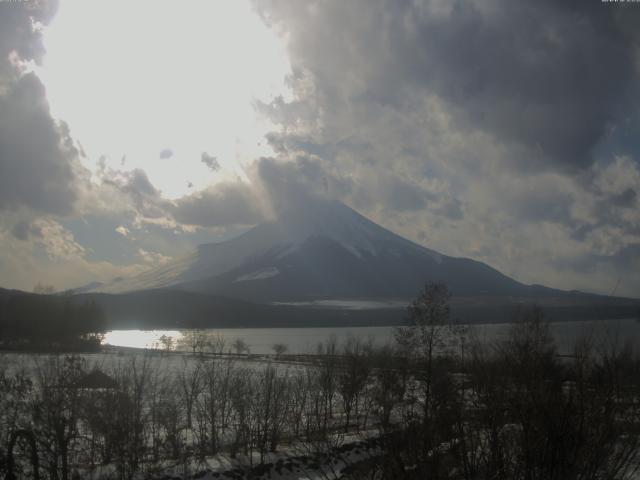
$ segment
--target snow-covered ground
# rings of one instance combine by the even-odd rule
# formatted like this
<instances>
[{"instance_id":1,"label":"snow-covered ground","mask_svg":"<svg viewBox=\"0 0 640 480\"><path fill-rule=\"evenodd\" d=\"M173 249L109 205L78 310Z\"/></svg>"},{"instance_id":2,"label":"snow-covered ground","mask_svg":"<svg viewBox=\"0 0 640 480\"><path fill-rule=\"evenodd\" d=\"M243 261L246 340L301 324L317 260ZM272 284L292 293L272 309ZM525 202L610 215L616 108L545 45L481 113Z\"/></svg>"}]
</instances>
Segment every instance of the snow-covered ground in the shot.
<instances>
[{"instance_id":1,"label":"snow-covered ground","mask_svg":"<svg viewBox=\"0 0 640 480\"><path fill-rule=\"evenodd\" d=\"M341 478L342 474L364 462L374 459L381 454L377 430L365 434L345 436L340 439L340 445L332 449L331 454L314 454L307 452L308 448L302 444L288 446L275 453L268 454L261 465L259 454L255 453L251 457L240 455L234 458L224 454L206 458L203 462L173 465L167 464L165 469L161 474L151 477L155 480L166 479L235 480L247 478L255 480L267 479L276 480L324 480Z\"/></svg>"}]
</instances>

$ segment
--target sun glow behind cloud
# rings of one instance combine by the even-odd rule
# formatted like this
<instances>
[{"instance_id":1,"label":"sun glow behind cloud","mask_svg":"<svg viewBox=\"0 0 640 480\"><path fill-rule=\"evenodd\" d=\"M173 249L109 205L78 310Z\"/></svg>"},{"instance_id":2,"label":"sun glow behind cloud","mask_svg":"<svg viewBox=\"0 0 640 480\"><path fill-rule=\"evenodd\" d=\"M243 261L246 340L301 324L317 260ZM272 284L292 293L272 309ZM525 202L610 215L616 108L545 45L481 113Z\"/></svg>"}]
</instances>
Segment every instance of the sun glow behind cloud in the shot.
<instances>
[{"instance_id":1,"label":"sun glow behind cloud","mask_svg":"<svg viewBox=\"0 0 640 480\"><path fill-rule=\"evenodd\" d=\"M201 188L222 179L242 175L243 164L258 156L271 153L263 137L272 128L265 119L258 116L253 105L256 100L268 101L278 95L290 96L285 80L290 68L283 41L264 24L246 1L170 0L126 1L62 0L56 19L44 32L47 53L43 66L36 71L45 84L53 115L69 123L73 137L79 141L87 155L89 168L94 168L100 156L106 156L111 166L128 169L143 168L154 184L167 196L174 198L186 194L191 188ZM203 152L218 159L221 169L214 173L200 160ZM170 150L172 155L159 155Z\"/></svg>"}]
</instances>

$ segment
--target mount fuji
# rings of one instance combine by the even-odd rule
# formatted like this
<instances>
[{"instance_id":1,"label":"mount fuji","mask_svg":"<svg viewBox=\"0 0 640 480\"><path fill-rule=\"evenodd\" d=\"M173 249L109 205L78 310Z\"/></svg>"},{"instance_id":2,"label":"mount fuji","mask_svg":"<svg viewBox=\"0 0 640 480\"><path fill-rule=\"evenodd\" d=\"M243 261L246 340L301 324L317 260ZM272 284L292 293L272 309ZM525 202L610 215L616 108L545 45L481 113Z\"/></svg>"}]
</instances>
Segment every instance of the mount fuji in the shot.
<instances>
[{"instance_id":1,"label":"mount fuji","mask_svg":"<svg viewBox=\"0 0 640 480\"><path fill-rule=\"evenodd\" d=\"M277 220L258 225L236 238L220 243L201 245L191 253L131 278L119 280L93 288L94 292L121 293L155 289L169 289L228 297L262 303L315 301L325 299L406 299L415 297L425 281L445 282L455 297L509 297L557 295L560 291L538 286L523 285L484 263L465 258L450 257L416 244L376 224L340 202L322 199L304 203L280 213Z\"/></svg>"}]
</instances>

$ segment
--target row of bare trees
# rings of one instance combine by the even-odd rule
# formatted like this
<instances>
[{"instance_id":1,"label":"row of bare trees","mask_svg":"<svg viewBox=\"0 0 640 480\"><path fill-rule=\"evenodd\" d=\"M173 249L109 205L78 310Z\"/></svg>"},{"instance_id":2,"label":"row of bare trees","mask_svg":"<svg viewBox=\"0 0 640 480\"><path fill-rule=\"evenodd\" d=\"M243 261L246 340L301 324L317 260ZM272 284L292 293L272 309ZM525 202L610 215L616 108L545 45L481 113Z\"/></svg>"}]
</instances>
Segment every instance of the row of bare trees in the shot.
<instances>
[{"instance_id":1,"label":"row of bare trees","mask_svg":"<svg viewBox=\"0 0 640 480\"><path fill-rule=\"evenodd\" d=\"M149 478L171 469L184 476L207 467L214 455L224 454L246 468L272 461L272 452L292 452L325 461L357 438L376 438L376 447L352 461L347 472L335 471L335 478L403 479L441 478L478 479L626 479L636 471L640 434L640 362L631 349L587 338L577 343L571 356L559 356L548 326L537 309L527 311L505 339L495 342L478 341L465 329L449 323L448 293L444 285L430 284L408 310L412 326L398 330L396 344L374 348L371 343L354 337L339 345L334 339L321 345L307 363L297 363L279 352L277 362L255 362L230 355L163 355L151 354L103 357L99 365L93 356L21 356L22 361L0 361L0 478L41 478L65 480L75 478Z\"/></svg>"},{"instance_id":2,"label":"row of bare trees","mask_svg":"<svg viewBox=\"0 0 640 480\"><path fill-rule=\"evenodd\" d=\"M29 447L20 439L9 453L7 446L11 433L20 430L32 432L37 442L40 478L69 479L77 472L83 476L126 478L149 474L173 466L189 471L206 466L206 459L222 452L246 464L262 463L284 443L293 444L304 453L319 452L339 443L339 433L365 431L378 421L377 412L384 410L389 418L391 394L383 392L372 378L384 375L374 373L376 362L388 365L392 360L391 351L375 353L370 344L352 337L340 352L335 341L326 342L308 364L254 363L228 356L140 354L102 359L100 366L89 356L20 356L20 362L2 361L0 371L0 478L6 474L10 455L14 470L28 477L32 472Z\"/></svg>"}]
</instances>

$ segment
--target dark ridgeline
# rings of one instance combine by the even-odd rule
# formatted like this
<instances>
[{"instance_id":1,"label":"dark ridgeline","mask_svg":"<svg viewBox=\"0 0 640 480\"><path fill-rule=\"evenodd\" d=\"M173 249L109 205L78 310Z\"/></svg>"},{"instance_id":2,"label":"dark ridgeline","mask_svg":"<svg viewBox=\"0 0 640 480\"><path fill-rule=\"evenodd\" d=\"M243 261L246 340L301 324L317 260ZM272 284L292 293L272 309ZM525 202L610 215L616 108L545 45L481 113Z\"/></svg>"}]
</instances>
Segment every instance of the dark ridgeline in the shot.
<instances>
[{"instance_id":1,"label":"dark ridgeline","mask_svg":"<svg viewBox=\"0 0 640 480\"><path fill-rule=\"evenodd\" d=\"M406 312L410 326L398 328L396 343L378 349L360 338L350 338L341 346L333 339L319 345L315 355L287 355L285 345L278 345L272 358L249 363L243 349L219 339L212 345L194 336L190 354L172 358L158 352L114 357L96 369L88 356L35 356L22 369L0 362L0 478L33 478L37 463L40 478L63 480L78 478L180 478L282 478L388 479L625 479L636 469L640 444L640 359L630 347L588 337L576 344L572 355L560 357L540 309L526 309L507 337L492 344L483 343L451 320L448 290L443 285L428 284ZM217 454L227 455L234 466L223 475L208 474L205 459ZM29 444L36 446L35 462Z\"/></svg>"},{"instance_id":2,"label":"dark ridgeline","mask_svg":"<svg viewBox=\"0 0 640 480\"><path fill-rule=\"evenodd\" d=\"M206 294L169 289L159 289L119 294L87 293L74 296L75 301L80 303L93 301L104 310L110 329L139 328L143 329L162 328L314 327L331 327L399 325L405 321L404 307L392 306L369 309L349 309L324 307L311 304L302 306L262 304ZM551 321L598 320L635 317L640 307L640 301L620 298L580 294L569 295L563 297L539 298L537 303L543 310L546 318ZM534 302L533 298L511 297L497 298L451 298L451 316L458 321L465 323L492 323L511 322L523 306Z\"/></svg>"},{"instance_id":3,"label":"dark ridgeline","mask_svg":"<svg viewBox=\"0 0 640 480\"><path fill-rule=\"evenodd\" d=\"M28 349L45 351L54 350L98 350L100 345L100 334L106 330L107 322L102 308L96 302L89 300L79 302L70 295L47 295L10 291L2 291L0 295L0 349Z\"/></svg>"}]
</instances>

